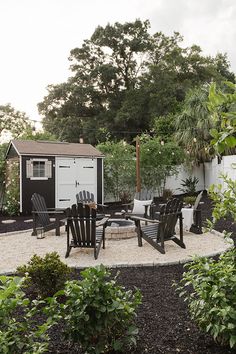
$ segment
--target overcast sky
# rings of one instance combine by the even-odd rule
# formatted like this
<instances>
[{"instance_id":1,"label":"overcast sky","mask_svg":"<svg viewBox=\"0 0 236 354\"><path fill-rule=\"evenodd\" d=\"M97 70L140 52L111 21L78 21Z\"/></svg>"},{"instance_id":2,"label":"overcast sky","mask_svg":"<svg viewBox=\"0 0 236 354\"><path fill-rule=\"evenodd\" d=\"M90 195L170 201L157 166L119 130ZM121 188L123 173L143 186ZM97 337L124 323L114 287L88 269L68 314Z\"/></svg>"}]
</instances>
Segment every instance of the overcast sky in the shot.
<instances>
[{"instance_id":1,"label":"overcast sky","mask_svg":"<svg viewBox=\"0 0 236 354\"><path fill-rule=\"evenodd\" d=\"M68 57L71 49L81 46L84 39L89 39L98 25L104 26L108 23L133 21L138 18L142 20L150 19L151 25L151 33L161 31L165 34L170 35L175 31L179 31L184 37L184 45L188 46L194 44L200 45L204 54L214 55L218 52L227 53L230 61L232 70L236 73L236 0L230 0L0 0L0 36L1 40L0 53L0 104L11 103L14 108L26 112L31 119L39 119L37 105L47 93L46 89L47 85L66 81L70 74Z\"/></svg>"}]
</instances>

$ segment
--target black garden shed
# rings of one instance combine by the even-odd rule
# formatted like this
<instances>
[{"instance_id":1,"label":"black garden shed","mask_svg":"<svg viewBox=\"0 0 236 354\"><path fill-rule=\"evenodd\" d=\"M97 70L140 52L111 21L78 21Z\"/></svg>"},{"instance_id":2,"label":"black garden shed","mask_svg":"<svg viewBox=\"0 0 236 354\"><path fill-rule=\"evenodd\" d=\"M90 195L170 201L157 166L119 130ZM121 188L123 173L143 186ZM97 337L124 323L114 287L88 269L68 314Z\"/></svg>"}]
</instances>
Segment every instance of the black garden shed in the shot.
<instances>
[{"instance_id":1,"label":"black garden shed","mask_svg":"<svg viewBox=\"0 0 236 354\"><path fill-rule=\"evenodd\" d=\"M87 190L94 193L96 203L103 203L103 161L104 155L91 145L87 144L72 143L48 141L14 140L10 144L7 153L6 158L8 166L15 163L19 164L20 203L20 212L23 214L30 214L32 209L31 200L32 194L36 192L42 195L45 199L46 203L49 208L66 208L76 202L76 194L82 190Z\"/></svg>"}]
</instances>

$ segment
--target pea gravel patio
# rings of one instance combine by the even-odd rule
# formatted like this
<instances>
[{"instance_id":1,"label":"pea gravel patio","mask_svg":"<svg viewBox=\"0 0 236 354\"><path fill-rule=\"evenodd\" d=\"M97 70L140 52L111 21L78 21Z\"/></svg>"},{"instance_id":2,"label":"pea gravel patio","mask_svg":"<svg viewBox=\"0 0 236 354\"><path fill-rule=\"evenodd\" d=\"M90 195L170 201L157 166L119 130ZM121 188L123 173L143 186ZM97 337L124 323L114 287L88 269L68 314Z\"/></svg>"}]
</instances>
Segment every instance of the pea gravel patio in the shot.
<instances>
[{"instance_id":1,"label":"pea gravel patio","mask_svg":"<svg viewBox=\"0 0 236 354\"><path fill-rule=\"evenodd\" d=\"M185 232L184 237L184 241L186 245L186 249L182 249L172 241L165 242L166 254L161 254L143 240L143 247L138 247L137 242L137 237L119 240L110 239L106 240L106 248L100 250L99 256L97 260L94 259L92 249L72 249L69 258L65 259L66 245L66 235L63 228L61 228L61 236L55 236L53 231L45 233L45 238L41 239L31 235L31 231L23 232L16 232L9 234L0 234L0 274L10 274L15 272L18 266L27 263L34 254L44 256L47 252L51 252L55 251L59 253L61 260L70 266L80 268L102 264L112 267L129 266L153 266L183 263L190 260L193 255L208 256L212 256L223 252L228 249L231 245L225 241L222 235L218 232L206 233L198 235Z\"/></svg>"}]
</instances>

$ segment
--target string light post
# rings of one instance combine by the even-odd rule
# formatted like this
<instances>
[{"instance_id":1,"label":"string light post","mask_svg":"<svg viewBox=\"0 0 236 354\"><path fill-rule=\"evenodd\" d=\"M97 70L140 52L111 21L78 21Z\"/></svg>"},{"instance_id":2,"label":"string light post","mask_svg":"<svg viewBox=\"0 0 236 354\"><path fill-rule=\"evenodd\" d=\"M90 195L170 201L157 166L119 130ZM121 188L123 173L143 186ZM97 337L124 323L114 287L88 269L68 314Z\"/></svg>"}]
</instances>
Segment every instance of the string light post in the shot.
<instances>
[{"instance_id":1,"label":"string light post","mask_svg":"<svg viewBox=\"0 0 236 354\"><path fill-rule=\"evenodd\" d=\"M140 140L138 135L136 138L136 192L141 192L141 183L140 166Z\"/></svg>"}]
</instances>

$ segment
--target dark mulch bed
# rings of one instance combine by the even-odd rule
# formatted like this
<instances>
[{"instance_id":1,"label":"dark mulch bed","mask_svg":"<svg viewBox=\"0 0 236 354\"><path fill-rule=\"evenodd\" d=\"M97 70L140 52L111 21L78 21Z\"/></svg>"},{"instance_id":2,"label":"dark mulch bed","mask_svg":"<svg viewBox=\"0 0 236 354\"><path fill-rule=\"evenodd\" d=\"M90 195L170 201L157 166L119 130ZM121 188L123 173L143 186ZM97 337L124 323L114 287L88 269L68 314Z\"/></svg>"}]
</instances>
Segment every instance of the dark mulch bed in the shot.
<instances>
[{"instance_id":1,"label":"dark mulch bed","mask_svg":"<svg viewBox=\"0 0 236 354\"><path fill-rule=\"evenodd\" d=\"M178 353L183 354L232 354L236 352L226 347L222 347L215 343L210 336L200 331L190 318L186 303L178 295L172 285L174 281L178 282L181 278L183 270L183 265L177 265L173 266L132 268L119 268L120 274L117 281L128 289L134 290L136 286L141 290L142 296L142 303L139 307L137 313L136 324L139 329L139 334L136 348L128 352L134 354L174 354ZM68 342L64 340L62 335L63 327L61 324L55 329L51 330L50 336L51 340L48 353L53 354L84 354L79 346L69 347ZM73 278L79 278L79 269L74 273ZM112 275L116 274L117 270L112 270Z\"/></svg>"},{"instance_id":2,"label":"dark mulch bed","mask_svg":"<svg viewBox=\"0 0 236 354\"><path fill-rule=\"evenodd\" d=\"M136 349L129 353L138 354L174 354L178 353L185 354L232 354L236 351L220 346L215 343L211 337L201 332L190 318L186 303L179 297L172 285L174 280L178 282L182 278L183 269L183 265L176 265L162 267L124 268L120 269L120 273L118 281L128 289L133 289L136 287L140 289L143 297L142 303L139 307L136 322L139 329L139 336ZM62 333L62 327L60 326L55 330L51 331L51 341L49 354L82 354L83 352L77 347L73 349L69 348L67 342L63 340ZM28 228L32 228L32 224L24 223L25 217L18 217L16 222L12 224L4 224L0 223L0 233L5 232L21 230ZM233 237L236 242L236 226L229 220L222 220L214 227L219 231L227 230L233 232ZM202 215L204 220L211 217L211 213L212 207L211 202L206 195L203 198ZM80 270L76 270L73 277L78 279ZM117 270L111 272L115 274ZM0 221L4 218L0 217Z\"/></svg>"}]
</instances>

